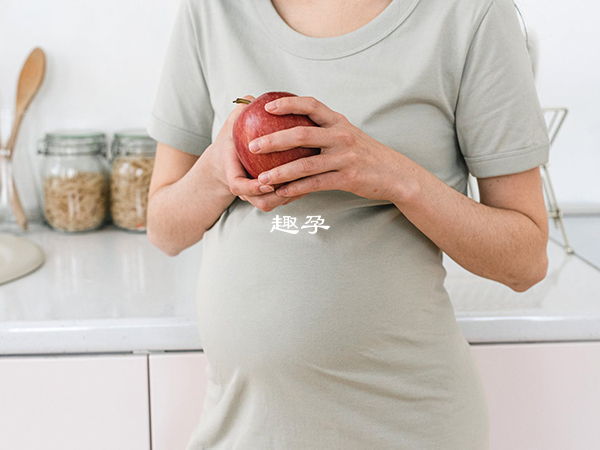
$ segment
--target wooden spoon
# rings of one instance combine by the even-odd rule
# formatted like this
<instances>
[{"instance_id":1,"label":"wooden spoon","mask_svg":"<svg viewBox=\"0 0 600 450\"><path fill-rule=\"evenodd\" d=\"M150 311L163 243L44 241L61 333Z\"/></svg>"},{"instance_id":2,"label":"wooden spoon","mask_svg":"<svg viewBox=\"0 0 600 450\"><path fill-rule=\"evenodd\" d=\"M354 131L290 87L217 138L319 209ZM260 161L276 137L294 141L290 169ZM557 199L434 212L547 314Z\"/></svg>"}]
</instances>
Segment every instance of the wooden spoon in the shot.
<instances>
[{"instance_id":1,"label":"wooden spoon","mask_svg":"<svg viewBox=\"0 0 600 450\"><path fill-rule=\"evenodd\" d=\"M39 48L35 48L30 54L25 62L21 71L18 83L14 123L9 140L5 148L8 150L8 156L11 156L22 120L25 113L32 100L38 91L44 78L46 62L44 52Z\"/></svg>"},{"instance_id":2,"label":"wooden spoon","mask_svg":"<svg viewBox=\"0 0 600 450\"><path fill-rule=\"evenodd\" d=\"M2 156L11 160L14 147L22 120L26 111L41 85L44 78L45 72L46 61L44 52L39 48L35 48L29 55L22 68L18 82L14 123L10 137L5 149L2 153ZM12 189L9 188L9 200L17 221L21 228L25 230L28 228L27 219L22 207L13 178L12 181Z\"/></svg>"}]
</instances>

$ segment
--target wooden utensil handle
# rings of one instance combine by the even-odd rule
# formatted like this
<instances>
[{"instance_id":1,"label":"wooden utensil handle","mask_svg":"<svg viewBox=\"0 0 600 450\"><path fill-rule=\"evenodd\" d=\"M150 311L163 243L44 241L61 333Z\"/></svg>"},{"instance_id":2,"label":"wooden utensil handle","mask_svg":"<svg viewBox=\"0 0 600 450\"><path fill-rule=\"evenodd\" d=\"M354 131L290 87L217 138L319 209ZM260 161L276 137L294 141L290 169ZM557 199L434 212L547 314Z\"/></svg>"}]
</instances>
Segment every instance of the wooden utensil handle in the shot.
<instances>
[{"instance_id":1,"label":"wooden utensil handle","mask_svg":"<svg viewBox=\"0 0 600 450\"><path fill-rule=\"evenodd\" d=\"M13 179L12 182L12 188L10 191L9 201L15 215L16 220L20 227L24 230L28 230L28 222L27 217L24 211Z\"/></svg>"},{"instance_id":2,"label":"wooden utensil handle","mask_svg":"<svg viewBox=\"0 0 600 450\"><path fill-rule=\"evenodd\" d=\"M7 194L10 206L15 216L17 222L21 229L26 230L28 229L28 221L20 200L13 177L9 170L6 171L7 176L7 180L1 180L8 191ZM7 149L2 149L2 154L0 154L0 165L4 166L11 163L11 158L5 154Z\"/></svg>"},{"instance_id":3,"label":"wooden utensil handle","mask_svg":"<svg viewBox=\"0 0 600 450\"><path fill-rule=\"evenodd\" d=\"M9 158L13 156L12 155L14 147L23 116L25 111L19 111L16 115L14 121L10 137L8 142L5 148L7 151L7 155Z\"/></svg>"}]
</instances>

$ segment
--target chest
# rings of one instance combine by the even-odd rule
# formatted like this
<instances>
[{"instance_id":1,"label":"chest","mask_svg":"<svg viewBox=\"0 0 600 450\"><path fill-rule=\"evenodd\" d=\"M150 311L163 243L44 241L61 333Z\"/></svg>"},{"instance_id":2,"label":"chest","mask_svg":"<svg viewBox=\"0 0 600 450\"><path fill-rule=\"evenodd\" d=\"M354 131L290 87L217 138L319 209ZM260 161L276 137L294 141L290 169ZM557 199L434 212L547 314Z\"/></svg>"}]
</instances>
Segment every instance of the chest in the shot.
<instances>
[{"instance_id":1,"label":"chest","mask_svg":"<svg viewBox=\"0 0 600 450\"><path fill-rule=\"evenodd\" d=\"M461 187L465 177L465 167L457 145L454 123L454 113L461 73L460 61L452 53L437 45L441 41L431 37L421 27L414 29L407 25L369 48L346 57L320 60L299 57L287 51L256 26L255 32L241 36L223 35L218 37L224 41L231 40L227 53L208 51L204 54L207 84L214 113L212 135L214 140L233 107L232 100L249 94L256 97L268 91L286 91L302 96L313 96L333 110L342 114L354 125L373 138L412 159L451 185ZM214 29L215 36L226 32Z\"/></svg>"}]
</instances>

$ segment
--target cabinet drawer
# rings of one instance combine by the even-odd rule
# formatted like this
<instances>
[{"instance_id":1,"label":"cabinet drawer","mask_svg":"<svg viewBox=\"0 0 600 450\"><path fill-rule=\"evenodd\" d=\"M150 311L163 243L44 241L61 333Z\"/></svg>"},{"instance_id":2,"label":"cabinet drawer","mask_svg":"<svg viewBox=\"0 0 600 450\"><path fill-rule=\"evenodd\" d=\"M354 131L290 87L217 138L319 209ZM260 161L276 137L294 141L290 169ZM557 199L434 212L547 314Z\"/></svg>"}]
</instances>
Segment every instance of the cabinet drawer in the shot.
<instances>
[{"instance_id":1,"label":"cabinet drawer","mask_svg":"<svg viewBox=\"0 0 600 450\"><path fill-rule=\"evenodd\" d=\"M201 352L181 352L164 354L150 355L149 360L152 442L152 450L184 450L194 429L199 421L206 390L206 356Z\"/></svg>"},{"instance_id":2,"label":"cabinet drawer","mask_svg":"<svg viewBox=\"0 0 600 450\"><path fill-rule=\"evenodd\" d=\"M470 348L480 370L490 410L490 450L537 450L600 449L600 443L600 342L582 343L475 345Z\"/></svg>"},{"instance_id":3,"label":"cabinet drawer","mask_svg":"<svg viewBox=\"0 0 600 450\"><path fill-rule=\"evenodd\" d=\"M102 356L0 357L0 448L14 450L44 449L49 450L82 449L91 450L150 450L150 441L147 372L147 357L143 355L112 355Z\"/></svg>"}]
</instances>

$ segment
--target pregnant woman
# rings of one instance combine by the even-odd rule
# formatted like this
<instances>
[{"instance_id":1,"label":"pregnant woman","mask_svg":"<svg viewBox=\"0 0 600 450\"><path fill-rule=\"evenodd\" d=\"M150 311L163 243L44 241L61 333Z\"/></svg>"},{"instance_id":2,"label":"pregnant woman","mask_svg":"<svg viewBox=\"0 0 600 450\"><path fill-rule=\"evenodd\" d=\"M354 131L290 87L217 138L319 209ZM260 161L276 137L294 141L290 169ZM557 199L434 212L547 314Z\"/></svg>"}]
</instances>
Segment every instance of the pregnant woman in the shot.
<instances>
[{"instance_id":1,"label":"pregnant woman","mask_svg":"<svg viewBox=\"0 0 600 450\"><path fill-rule=\"evenodd\" d=\"M202 254L197 286L197 313L202 346L208 361L208 386L201 419L190 439L188 449L410 449L479 450L488 448L488 410L478 370L458 326L444 282L443 252L472 273L503 283L520 293L546 277L548 228L539 169L548 159L548 136L519 19L512 0L184 0L178 13L148 131L159 143L150 192L147 238L168 255L176 255L199 241ZM276 152L299 146L321 148L321 153L274 168L257 179L249 179L237 157L232 138L232 123L246 106L231 103L236 97L251 99L271 90L297 93L265 106L271 114L306 114L321 127L299 127L267 135L253 143L259 153ZM466 197L468 172L478 179L481 204ZM274 192L272 185L286 184Z\"/></svg>"}]
</instances>

